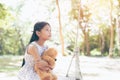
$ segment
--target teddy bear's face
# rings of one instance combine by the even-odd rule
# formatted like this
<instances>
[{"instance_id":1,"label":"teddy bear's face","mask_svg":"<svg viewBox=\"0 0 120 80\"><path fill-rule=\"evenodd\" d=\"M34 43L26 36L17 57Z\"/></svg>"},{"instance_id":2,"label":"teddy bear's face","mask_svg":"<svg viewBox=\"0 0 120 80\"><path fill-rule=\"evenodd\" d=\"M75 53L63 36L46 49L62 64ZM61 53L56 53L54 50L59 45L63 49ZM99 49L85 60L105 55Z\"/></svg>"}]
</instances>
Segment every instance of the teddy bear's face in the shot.
<instances>
[{"instance_id":1,"label":"teddy bear's face","mask_svg":"<svg viewBox=\"0 0 120 80\"><path fill-rule=\"evenodd\" d=\"M54 48L50 48L46 50L44 54L45 54L56 60L57 52Z\"/></svg>"}]
</instances>

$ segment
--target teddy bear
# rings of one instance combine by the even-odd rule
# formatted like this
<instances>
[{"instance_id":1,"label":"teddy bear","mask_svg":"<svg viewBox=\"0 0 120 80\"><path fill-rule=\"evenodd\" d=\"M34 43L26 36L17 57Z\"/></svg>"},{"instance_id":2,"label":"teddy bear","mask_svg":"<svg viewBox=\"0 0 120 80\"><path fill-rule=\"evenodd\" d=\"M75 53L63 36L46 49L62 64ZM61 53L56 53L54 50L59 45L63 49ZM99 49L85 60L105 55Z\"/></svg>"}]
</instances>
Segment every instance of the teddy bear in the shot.
<instances>
[{"instance_id":1,"label":"teddy bear","mask_svg":"<svg viewBox=\"0 0 120 80\"><path fill-rule=\"evenodd\" d=\"M43 71L39 69L35 66L35 68L34 66L35 70L39 76L40 76L41 80L46 80L46 78L49 78L47 80L49 79L50 80L57 80L57 76L52 73L52 69L54 68L56 59L58 53L57 53L56 49L52 48L48 48L48 49L44 51L43 55L41 56L41 60L42 59L47 62L50 66L50 70L48 71Z\"/></svg>"}]
</instances>

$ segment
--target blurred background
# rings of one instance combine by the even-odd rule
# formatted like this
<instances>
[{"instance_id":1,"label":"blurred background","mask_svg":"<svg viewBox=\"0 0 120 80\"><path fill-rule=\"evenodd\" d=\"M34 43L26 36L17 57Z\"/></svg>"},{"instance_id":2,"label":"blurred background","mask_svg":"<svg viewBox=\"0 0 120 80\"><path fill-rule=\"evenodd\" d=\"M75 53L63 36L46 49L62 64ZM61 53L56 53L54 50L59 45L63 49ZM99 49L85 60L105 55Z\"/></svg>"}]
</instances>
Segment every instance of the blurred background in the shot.
<instances>
[{"instance_id":1,"label":"blurred background","mask_svg":"<svg viewBox=\"0 0 120 80\"><path fill-rule=\"evenodd\" d=\"M76 38L77 40L77 46L79 47L80 55L80 56L93 57L99 58L100 57L108 57L114 59L119 59L120 55L120 0L0 0L0 73L2 76L9 75L13 76L20 68L25 49L31 37L31 36L33 29L34 24L38 21L46 21L50 23L52 30L52 38L46 44L49 46L56 47L60 55L64 56L66 57L74 54L74 50L76 42ZM77 29L78 31L78 36L76 36L77 34ZM13 72L11 73L8 72Z\"/></svg>"}]
</instances>

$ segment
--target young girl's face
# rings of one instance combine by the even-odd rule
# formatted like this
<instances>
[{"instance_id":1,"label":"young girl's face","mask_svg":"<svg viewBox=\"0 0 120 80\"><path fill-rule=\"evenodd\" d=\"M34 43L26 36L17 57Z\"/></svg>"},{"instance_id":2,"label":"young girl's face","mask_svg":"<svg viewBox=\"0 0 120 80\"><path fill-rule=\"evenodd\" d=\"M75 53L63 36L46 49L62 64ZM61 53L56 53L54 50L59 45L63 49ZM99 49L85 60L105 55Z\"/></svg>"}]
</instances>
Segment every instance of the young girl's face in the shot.
<instances>
[{"instance_id":1,"label":"young girl's face","mask_svg":"<svg viewBox=\"0 0 120 80\"><path fill-rule=\"evenodd\" d=\"M48 25L47 25L43 27L43 30L42 28L39 35L40 39L47 40L49 40L51 37L51 27Z\"/></svg>"}]
</instances>

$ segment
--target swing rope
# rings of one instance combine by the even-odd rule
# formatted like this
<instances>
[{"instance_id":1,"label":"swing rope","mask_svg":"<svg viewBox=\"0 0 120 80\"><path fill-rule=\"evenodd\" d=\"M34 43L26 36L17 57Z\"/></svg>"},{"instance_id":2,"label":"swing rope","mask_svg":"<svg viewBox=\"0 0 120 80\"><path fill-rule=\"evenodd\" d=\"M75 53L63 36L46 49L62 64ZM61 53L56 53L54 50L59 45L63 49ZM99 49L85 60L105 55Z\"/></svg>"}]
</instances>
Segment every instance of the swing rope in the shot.
<instances>
[{"instance_id":1,"label":"swing rope","mask_svg":"<svg viewBox=\"0 0 120 80\"><path fill-rule=\"evenodd\" d=\"M81 18L82 20L81 15L81 0L80 0L79 7L79 12L78 19L79 23L77 27L76 41L75 44L76 42L75 47L75 67L76 71L75 69L76 75L76 80L83 80L82 75L80 70L80 66L79 62L80 64L79 57L79 48L77 44L78 44L78 40L79 30L79 26L82 26L80 25L81 23Z\"/></svg>"},{"instance_id":2,"label":"swing rope","mask_svg":"<svg viewBox=\"0 0 120 80\"><path fill-rule=\"evenodd\" d=\"M81 3L81 0L80 0L79 9L79 16L78 17L79 23L76 29L77 29L76 37L74 50L74 54L72 58L67 72L66 77L68 77L68 73L70 69L74 56L75 58L75 71L76 75L75 76L75 80L83 80L83 78L80 70L80 66L79 61L80 63L79 58L79 51L78 42L79 28L81 21L81 13L80 15L81 11L81 5L80 7Z\"/></svg>"}]
</instances>

